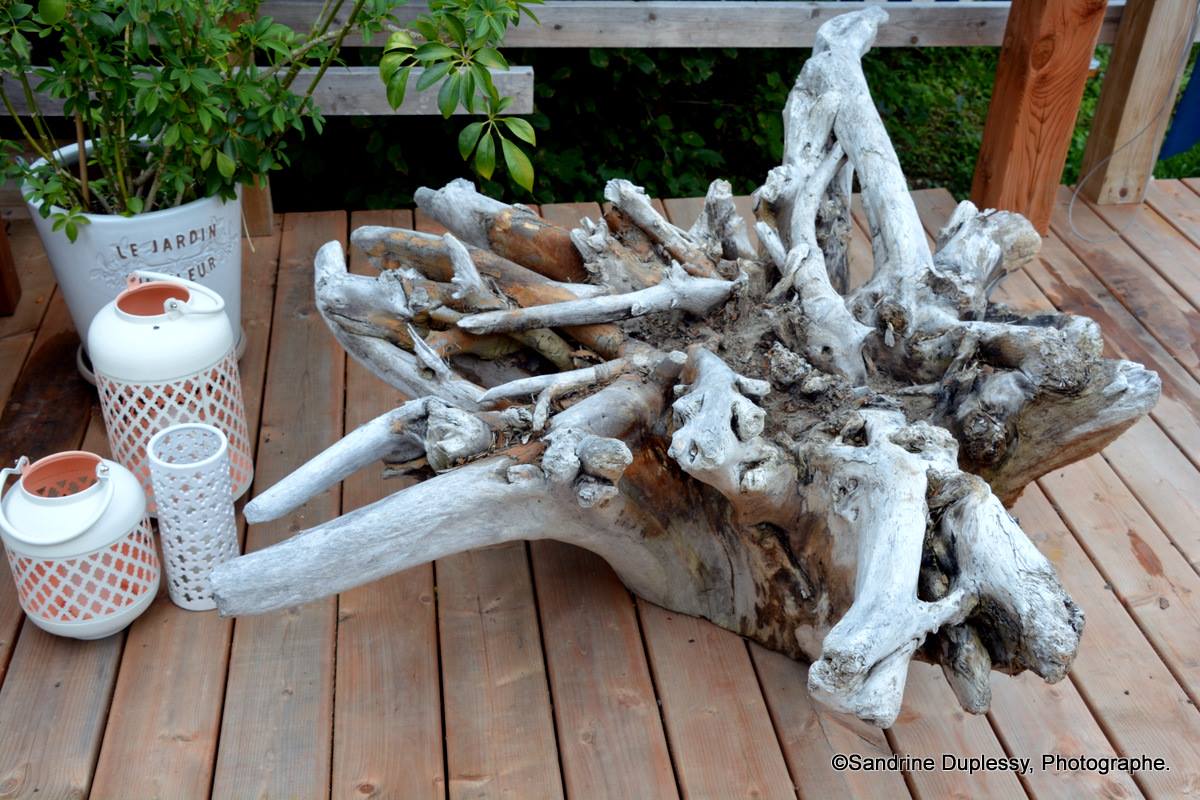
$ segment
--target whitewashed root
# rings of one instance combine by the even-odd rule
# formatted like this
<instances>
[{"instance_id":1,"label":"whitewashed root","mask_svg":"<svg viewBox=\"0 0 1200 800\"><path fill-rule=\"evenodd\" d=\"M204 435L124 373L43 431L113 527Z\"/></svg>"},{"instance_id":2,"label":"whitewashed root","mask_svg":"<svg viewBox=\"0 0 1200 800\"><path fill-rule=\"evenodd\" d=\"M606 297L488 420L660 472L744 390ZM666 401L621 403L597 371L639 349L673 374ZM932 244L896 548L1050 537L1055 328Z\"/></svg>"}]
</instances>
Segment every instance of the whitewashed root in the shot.
<instances>
[{"instance_id":1,"label":"whitewashed root","mask_svg":"<svg viewBox=\"0 0 1200 800\"><path fill-rule=\"evenodd\" d=\"M898 715L911 658L939 663L963 708L976 714L988 710L990 672L1031 670L1052 683L1067 674L1082 634L1084 616L1005 507L1036 476L1097 451L1151 408L1159 395L1159 377L1135 363L1105 359L1099 327L1089 319L1060 314L1021 316L988 301L992 288L1036 254L1040 239L1020 215L959 205L931 251L859 63L887 13L873 7L834 18L823 26L784 109L784 159L755 194L759 254L752 253L727 183L713 182L698 220L687 230L668 219L639 187L618 179L604 189L610 210L570 231L478 193L466 180L416 194L419 205L453 233L445 237L376 227L355 230L352 240L382 272L376 277L348 275L340 245L323 247L316 259L316 305L348 353L415 399L349 435L246 506L253 523L284 515L362 466L380 459L428 469L425 481L214 570L212 587L222 614L262 613L311 600L454 552L504 541L552 537L597 552L635 594L672 610L695 615L811 663L808 689L828 706L887 727ZM850 188L856 179L870 227L875 269L864 285L847 292L846 267ZM491 359L488 380L465 380L463 352Z\"/></svg>"}]
</instances>

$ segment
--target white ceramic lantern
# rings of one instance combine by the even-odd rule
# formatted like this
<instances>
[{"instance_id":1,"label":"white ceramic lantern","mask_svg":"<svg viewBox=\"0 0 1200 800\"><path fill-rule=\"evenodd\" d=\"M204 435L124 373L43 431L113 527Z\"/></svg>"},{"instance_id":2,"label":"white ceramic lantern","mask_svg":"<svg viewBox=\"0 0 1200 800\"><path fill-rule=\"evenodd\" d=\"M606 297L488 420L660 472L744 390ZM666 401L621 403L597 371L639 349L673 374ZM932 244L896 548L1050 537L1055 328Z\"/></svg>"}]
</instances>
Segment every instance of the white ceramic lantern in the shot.
<instances>
[{"instance_id":1,"label":"white ceramic lantern","mask_svg":"<svg viewBox=\"0 0 1200 800\"><path fill-rule=\"evenodd\" d=\"M172 425L195 422L212 424L228 437L233 498L247 492L253 476L251 448L235 351L235 337L220 294L192 281L141 271L130 276L130 286L98 313L88 330L88 349L94 368L110 445L115 459L133 472L147 493L150 513L155 513L146 448L152 435Z\"/></svg>"},{"instance_id":2,"label":"white ceramic lantern","mask_svg":"<svg viewBox=\"0 0 1200 800\"><path fill-rule=\"evenodd\" d=\"M239 547L232 496L227 437L215 426L191 423L166 428L153 436L147 447L170 598L176 605L189 610L208 610L216 607L209 584L210 573L215 566L238 555Z\"/></svg>"},{"instance_id":3,"label":"white ceramic lantern","mask_svg":"<svg viewBox=\"0 0 1200 800\"><path fill-rule=\"evenodd\" d=\"M20 479L0 500L0 532L21 606L33 623L52 634L80 639L98 639L123 630L152 603L159 587L160 571L142 488L134 476L120 465L88 452L72 451L49 456L31 464L23 457L14 468L0 470L0 490L12 474Z\"/></svg>"}]
</instances>

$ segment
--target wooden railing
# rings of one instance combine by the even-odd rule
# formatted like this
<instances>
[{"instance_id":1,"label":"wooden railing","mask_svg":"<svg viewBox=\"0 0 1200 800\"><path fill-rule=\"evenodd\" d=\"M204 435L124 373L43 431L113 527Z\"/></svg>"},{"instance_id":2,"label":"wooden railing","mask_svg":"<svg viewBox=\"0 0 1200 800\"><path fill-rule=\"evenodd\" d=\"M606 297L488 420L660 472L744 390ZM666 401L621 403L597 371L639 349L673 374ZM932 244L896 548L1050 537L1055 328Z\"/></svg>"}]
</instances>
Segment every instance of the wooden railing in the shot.
<instances>
[{"instance_id":1,"label":"wooden railing","mask_svg":"<svg viewBox=\"0 0 1200 800\"><path fill-rule=\"evenodd\" d=\"M1084 193L1103 202L1140 202L1155 161L1188 45L1196 40L1196 0L1060 0L942 2L884 2L891 18L875 42L878 47L1002 46L1002 53L972 194L978 204L1021 211L1042 231L1047 227L1054 193L1062 172L1093 49L1097 43L1116 43L1084 168L1097 174ZM794 0L550 0L536 9L542 25L525 22L508 33L505 47L713 47L768 48L811 46L817 28L831 17L867 5L861 2L801 2ZM374 69L349 67L326 77L317 100L329 114L390 114ZM321 6L321 0L264 0L259 12L298 29L308 29ZM532 70L519 67L499 78L504 92L517 98L514 108L519 114L532 110ZM412 92L398 113L431 113L437 86L423 93ZM401 22L427 10L418 1L397 11ZM268 218L250 220L252 231L270 227ZM1144 127L1133 146L1125 144ZM352 36L347 46L362 46Z\"/></svg>"}]
</instances>

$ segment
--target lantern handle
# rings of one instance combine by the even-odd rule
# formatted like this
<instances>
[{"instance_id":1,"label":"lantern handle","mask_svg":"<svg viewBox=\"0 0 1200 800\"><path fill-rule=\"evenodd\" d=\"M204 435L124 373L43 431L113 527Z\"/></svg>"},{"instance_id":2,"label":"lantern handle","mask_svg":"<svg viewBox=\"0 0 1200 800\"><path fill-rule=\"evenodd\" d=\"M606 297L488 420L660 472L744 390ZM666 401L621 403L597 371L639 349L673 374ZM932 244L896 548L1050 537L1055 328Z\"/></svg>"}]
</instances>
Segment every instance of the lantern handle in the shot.
<instances>
[{"instance_id":1,"label":"lantern handle","mask_svg":"<svg viewBox=\"0 0 1200 800\"><path fill-rule=\"evenodd\" d=\"M217 291L198 283L173 275L146 270L137 270L127 274L127 281L131 284L135 281L142 283L158 281L178 284L184 286L190 291L197 292L206 296L213 302L212 307L205 309L198 309L190 308L174 299L169 300L164 303L164 310L169 313L181 315L203 315L223 313L225 309L225 300Z\"/></svg>"},{"instance_id":2,"label":"lantern handle","mask_svg":"<svg viewBox=\"0 0 1200 800\"><path fill-rule=\"evenodd\" d=\"M3 503L0 503L0 528L9 536L16 540L29 545L40 546L59 544L74 538L91 528L101 517L110 506L114 489L110 476L110 470L106 461L101 459L96 468L95 475L102 492L102 497L98 503L97 510L79 525L78 529L69 531L67 535L57 535L51 540L31 538L17 530L10 522L4 512ZM0 496L10 476L22 475L30 463L26 456L21 456L13 467L0 469Z\"/></svg>"}]
</instances>

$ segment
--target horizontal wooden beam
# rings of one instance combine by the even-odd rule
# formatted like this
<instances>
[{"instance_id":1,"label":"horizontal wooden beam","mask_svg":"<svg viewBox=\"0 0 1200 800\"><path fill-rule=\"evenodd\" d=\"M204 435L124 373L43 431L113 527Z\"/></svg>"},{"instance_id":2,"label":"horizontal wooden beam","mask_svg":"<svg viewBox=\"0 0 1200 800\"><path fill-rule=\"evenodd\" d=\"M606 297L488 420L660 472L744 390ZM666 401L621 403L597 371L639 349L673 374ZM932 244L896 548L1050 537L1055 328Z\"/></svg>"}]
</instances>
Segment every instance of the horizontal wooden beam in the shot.
<instances>
[{"instance_id":1,"label":"horizontal wooden beam","mask_svg":"<svg viewBox=\"0 0 1200 800\"><path fill-rule=\"evenodd\" d=\"M379 115L434 115L439 113L436 103L439 84L420 92L414 90L423 69L415 68L410 79L410 89L400 110L393 111L387 102L384 88L376 67L330 67L314 93L314 99L326 116ZM500 94L513 97L510 113L523 114L532 113L534 76L533 68L525 66L513 66L508 71L492 70L493 79ZM19 114L27 113L28 109L23 97L11 79L0 79ZM61 116L63 101L42 95L37 99L42 112L50 116ZM302 70L297 86L306 86L306 77L311 77L316 70Z\"/></svg>"},{"instance_id":2,"label":"horizontal wooden beam","mask_svg":"<svg viewBox=\"0 0 1200 800\"><path fill-rule=\"evenodd\" d=\"M833 16L879 3L851 2L801 2L790 0L550 0L533 9L542 25L526 20L506 34L506 47L629 47L633 48L712 47L769 48L812 46L817 28ZM916 2L884 2L891 21L880 28L875 47L939 46L1000 46L1011 3L986 0L979 2ZM263 0L259 13L294 28L307 31L321 6L320 0ZM1109 4L1099 42L1113 42L1125 0L1112 0ZM413 2L394 11L402 23L428 10L424 2ZM349 37L347 45L360 44L361 38ZM370 43L377 46L387 37L380 35Z\"/></svg>"}]
</instances>

